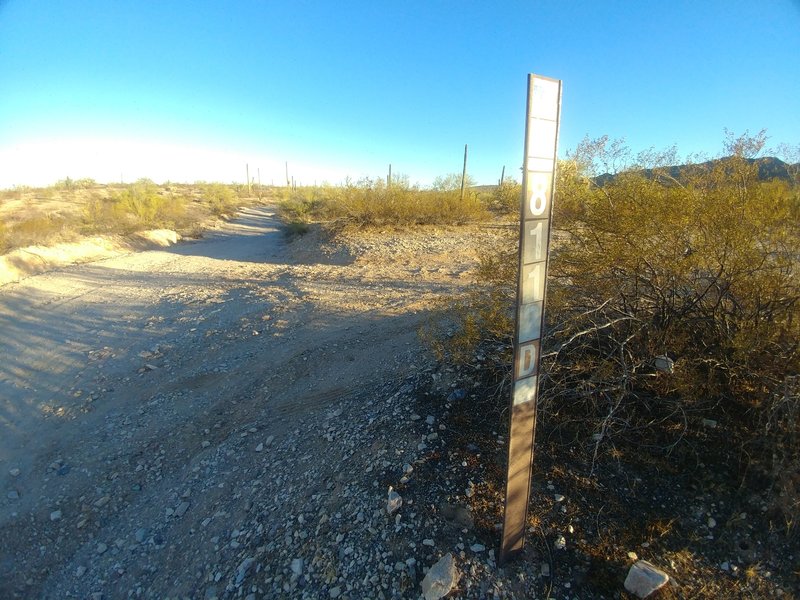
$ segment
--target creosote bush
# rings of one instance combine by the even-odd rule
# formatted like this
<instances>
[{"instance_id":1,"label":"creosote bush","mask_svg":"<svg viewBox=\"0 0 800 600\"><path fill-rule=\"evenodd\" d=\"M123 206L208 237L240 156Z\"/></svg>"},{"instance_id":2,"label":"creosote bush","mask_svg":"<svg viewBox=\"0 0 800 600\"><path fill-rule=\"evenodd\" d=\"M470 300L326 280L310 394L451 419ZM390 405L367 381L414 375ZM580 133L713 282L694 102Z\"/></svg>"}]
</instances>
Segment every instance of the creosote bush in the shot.
<instances>
[{"instance_id":1,"label":"creosote bush","mask_svg":"<svg viewBox=\"0 0 800 600\"><path fill-rule=\"evenodd\" d=\"M486 208L474 192L467 192L462 200L460 190L442 189L423 190L409 184L407 178L397 177L388 186L384 179L363 179L355 183L349 182L339 187L327 186L311 188L301 188L295 191L287 190L287 195L281 203L281 216L289 222L307 222L313 220L335 221L356 226L400 226L434 224L458 224L476 221L486 218L487 214Z\"/></svg>"},{"instance_id":2,"label":"creosote bush","mask_svg":"<svg viewBox=\"0 0 800 600\"><path fill-rule=\"evenodd\" d=\"M677 444L691 419L729 417L752 427L752 444L759 447L764 467L794 482L800 492L800 462L795 451L800 445L800 413L796 391L787 393L787 381L800 374L800 279L800 226L797 182L761 180L752 158L764 147L764 134L727 139L724 158L673 170L674 150L626 165L625 148L606 139L584 142L570 158L559 165L543 353L541 409L546 420L564 412L582 416L588 443L595 453L618 436L640 435L652 425L671 423ZM507 402L517 273L516 230L510 230L507 246L486 252L479 273L480 290L459 305L460 331L438 349L454 360L471 360L477 352L487 357L491 367L483 371L498 384L499 401ZM796 494L787 508L799 508ZM775 468L765 463L784 457Z\"/></svg>"}]
</instances>

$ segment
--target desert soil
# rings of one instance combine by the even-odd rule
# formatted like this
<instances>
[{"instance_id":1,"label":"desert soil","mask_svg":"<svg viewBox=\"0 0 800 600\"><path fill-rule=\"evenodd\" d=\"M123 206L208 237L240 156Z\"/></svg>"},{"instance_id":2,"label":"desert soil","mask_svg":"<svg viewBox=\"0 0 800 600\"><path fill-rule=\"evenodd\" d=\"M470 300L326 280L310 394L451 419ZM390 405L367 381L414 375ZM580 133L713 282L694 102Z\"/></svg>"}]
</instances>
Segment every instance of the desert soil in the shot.
<instances>
[{"instance_id":1,"label":"desert soil","mask_svg":"<svg viewBox=\"0 0 800 600\"><path fill-rule=\"evenodd\" d=\"M435 472L436 485L414 487L414 478L444 455L447 423L441 414L420 414L420 399L439 393L445 417L452 374L438 369L416 334L440 302L469 287L477 249L499 233L490 227L344 236L330 243L318 230L291 242L286 239L271 207L252 207L211 236L165 249L134 253L45 273L0 288L0 598L336 598L418 597L424 572L448 551L456 556L461 576L454 594L472 598L506 594L488 540L479 540L469 511L438 491L454 484L450 472ZM389 485L401 490L404 506L391 514L386 510ZM520 585L518 576L508 572L508 585Z\"/></svg>"}]
</instances>

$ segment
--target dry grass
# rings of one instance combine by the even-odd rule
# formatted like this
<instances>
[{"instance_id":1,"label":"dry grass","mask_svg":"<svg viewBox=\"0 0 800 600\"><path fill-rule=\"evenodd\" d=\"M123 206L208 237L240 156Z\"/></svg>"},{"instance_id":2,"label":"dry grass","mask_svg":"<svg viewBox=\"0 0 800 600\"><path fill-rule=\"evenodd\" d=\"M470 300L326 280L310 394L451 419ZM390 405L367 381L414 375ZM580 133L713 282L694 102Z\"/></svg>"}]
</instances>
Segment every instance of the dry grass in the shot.
<instances>
[{"instance_id":1,"label":"dry grass","mask_svg":"<svg viewBox=\"0 0 800 600\"><path fill-rule=\"evenodd\" d=\"M198 237L207 221L233 215L240 206L257 201L255 197L247 196L247 186L212 183L157 185L147 179L130 184L101 185L89 179L72 180L68 179L46 188L19 187L9 190L0 190L0 254L31 245L47 245L67 241L74 241L82 236L102 234L128 234L153 228L169 228L189 237Z\"/></svg>"},{"instance_id":2,"label":"dry grass","mask_svg":"<svg viewBox=\"0 0 800 600\"><path fill-rule=\"evenodd\" d=\"M374 180L366 179L356 183L349 183L340 187L326 187L304 188L292 191L287 190L286 195L280 205L280 214L285 221L291 223L307 223L312 220L332 222L367 227L461 224L485 220L489 215L486 205L476 193L468 192L462 199L459 191L424 190L399 183L388 186L382 179Z\"/></svg>"}]
</instances>

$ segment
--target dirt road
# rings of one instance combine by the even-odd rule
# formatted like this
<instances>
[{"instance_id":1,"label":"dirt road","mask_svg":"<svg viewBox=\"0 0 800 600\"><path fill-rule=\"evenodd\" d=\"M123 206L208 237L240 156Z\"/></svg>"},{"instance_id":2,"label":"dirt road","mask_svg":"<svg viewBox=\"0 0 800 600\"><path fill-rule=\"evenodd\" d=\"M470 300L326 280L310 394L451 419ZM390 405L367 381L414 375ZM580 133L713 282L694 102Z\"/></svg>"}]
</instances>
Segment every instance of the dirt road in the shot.
<instances>
[{"instance_id":1,"label":"dirt road","mask_svg":"<svg viewBox=\"0 0 800 600\"><path fill-rule=\"evenodd\" d=\"M375 479L375 473L395 467L398 476L422 448L410 393L429 364L415 333L435 301L467 286L478 234L375 234L332 245L314 234L288 244L269 207L255 207L203 240L59 270L0 287L0 597L302 597L364 597L356 577L379 597L400 596L422 576L414 567L414 538L384 512L387 476ZM377 536L379 549L342 551L353 522L362 522L366 538ZM391 561L386 544L405 544L405 554ZM382 528L399 536L393 543Z\"/></svg>"}]
</instances>

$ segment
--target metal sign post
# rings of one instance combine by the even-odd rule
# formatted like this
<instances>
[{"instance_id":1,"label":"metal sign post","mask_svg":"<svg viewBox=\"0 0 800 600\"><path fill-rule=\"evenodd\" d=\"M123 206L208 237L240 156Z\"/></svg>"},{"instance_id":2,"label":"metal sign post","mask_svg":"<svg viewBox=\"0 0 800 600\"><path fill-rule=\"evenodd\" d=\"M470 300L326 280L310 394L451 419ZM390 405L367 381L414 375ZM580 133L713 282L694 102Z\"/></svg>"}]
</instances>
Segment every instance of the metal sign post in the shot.
<instances>
[{"instance_id":1,"label":"metal sign post","mask_svg":"<svg viewBox=\"0 0 800 600\"><path fill-rule=\"evenodd\" d=\"M508 451L508 466L505 507L500 559L503 563L523 549L530 493L539 378L539 365L549 251L550 230L561 100L561 81L531 74L528 77L528 88L520 231L516 326L513 365L513 382Z\"/></svg>"}]
</instances>

